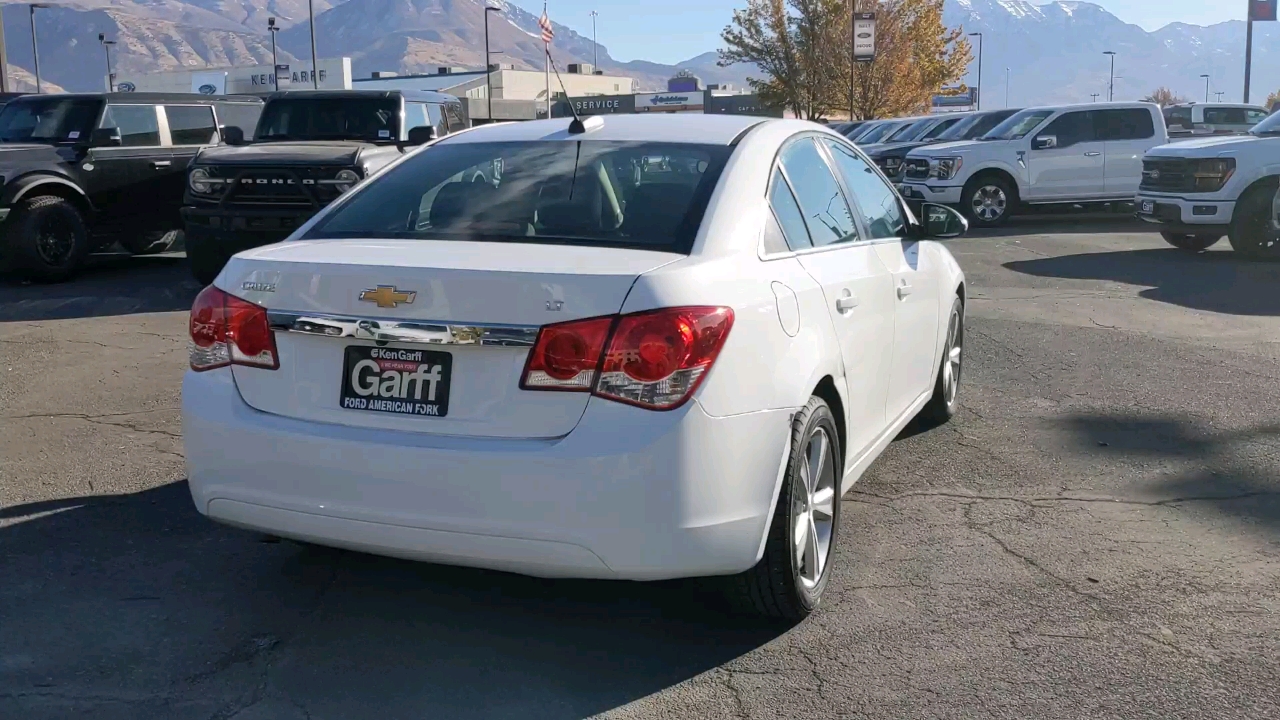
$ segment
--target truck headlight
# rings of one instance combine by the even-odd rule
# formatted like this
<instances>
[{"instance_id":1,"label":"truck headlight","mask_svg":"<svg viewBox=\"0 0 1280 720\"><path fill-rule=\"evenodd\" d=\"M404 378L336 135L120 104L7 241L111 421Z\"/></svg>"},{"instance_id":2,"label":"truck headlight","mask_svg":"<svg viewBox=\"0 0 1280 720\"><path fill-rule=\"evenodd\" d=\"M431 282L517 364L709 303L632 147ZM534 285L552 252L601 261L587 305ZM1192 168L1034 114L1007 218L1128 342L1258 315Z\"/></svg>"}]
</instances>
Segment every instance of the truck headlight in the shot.
<instances>
[{"instance_id":1,"label":"truck headlight","mask_svg":"<svg viewBox=\"0 0 1280 720\"><path fill-rule=\"evenodd\" d=\"M950 180L956 177L962 166L963 162L963 158L959 157L950 157L946 158L939 158L934 165L932 175L938 179L943 180Z\"/></svg>"},{"instance_id":2,"label":"truck headlight","mask_svg":"<svg viewBox=\"0 0 1280 720\"><path fill-rule=\"evenodd\" d=\"M194 193L201 194L209 194L212 190L213 186L209 172L203 168L195 168L189 174L189 184L190 188Z\"/></svg>"},{"instance_id":3,"label":"truck headlight","mask_svg":"<svg viewBox=\"0 0 1280 720\"><path fill-rule=\"evenodd\" d=\"M1222 189L1234 173L1236 162L1234 158L1202 159L1195 166L1194 176L1195 190L1201 192L1214 192Z\"/></svg>"},{"instance_id":4,"label":"truck headlight","mask_svg":"<svg viewBox=\"0 0 1280 720\"><path fill-rule=\"evenodd\" d=\"M344 193L360 182L361 178L360 174L351 169L342 169L334 176L334 185L339 191Z\"/></svg>"}]
</instances>

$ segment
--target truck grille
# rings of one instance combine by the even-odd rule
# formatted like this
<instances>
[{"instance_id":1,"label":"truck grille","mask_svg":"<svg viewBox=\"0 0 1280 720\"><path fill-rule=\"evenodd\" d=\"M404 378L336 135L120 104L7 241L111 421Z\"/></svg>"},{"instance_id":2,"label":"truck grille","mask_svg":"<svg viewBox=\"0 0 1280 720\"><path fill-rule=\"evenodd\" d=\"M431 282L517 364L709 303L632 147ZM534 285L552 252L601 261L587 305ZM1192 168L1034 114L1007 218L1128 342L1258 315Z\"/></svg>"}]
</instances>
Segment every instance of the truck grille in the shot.
<instances>
[{"instance_id":1,"label":"truck grille","mask_svg":"<svg viewBox=\"0 0 1280 720\"><path fill-rule=\"evenodd\" d=\"M909 159L905 161L903 166L905 177L909 179L927 179L929 175L929 161L924 159Z\"/></svg>"},{"instance_id":2,"label":"truck grille","mask_svg":"<svg viewBox=\"0 0 1280 720\"><path fill-rule=\"evenodd\" d=\"M339 168L287 168L253 167L248 168L220 167L216 175L227 182L221 199L224 204L284 207L323 207L340 195L338 189L328 182L337 172Z\"/></svg>"},{"instance_id":3,"label":"truck grille","mask_svg":"<svg viewBox=\"0 0 1280 720\"><path fill-rule=\"evenodd\" d=\"M1143 161L1142 181L1141 179L1140 190L1164 192L1194 192L1194 170L1190 160L1177 158L1148 158Z\"/></svg>"}]
</instances>

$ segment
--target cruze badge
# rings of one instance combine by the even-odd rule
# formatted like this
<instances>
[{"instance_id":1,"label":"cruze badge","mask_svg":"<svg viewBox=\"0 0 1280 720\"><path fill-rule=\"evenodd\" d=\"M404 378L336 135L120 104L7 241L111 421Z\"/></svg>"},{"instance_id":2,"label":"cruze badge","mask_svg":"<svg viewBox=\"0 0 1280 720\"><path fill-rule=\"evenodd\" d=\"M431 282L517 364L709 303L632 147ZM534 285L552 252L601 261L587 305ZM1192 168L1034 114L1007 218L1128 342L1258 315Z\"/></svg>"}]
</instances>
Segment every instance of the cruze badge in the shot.
<instances>
[{"instance_id":1,"label":"cruze badge","mask_svg":"<svg viewBox=\"0 0 1280 720\"><path fill-rule=\"evenodd\" d=\"M411 304L416 297L416 292L401 292L394 286L386 286L380 285L373 289L362 290L359 296L360 301L376 303L379 308L394 308L401 304Z\"/></svg>"}]
</instances>

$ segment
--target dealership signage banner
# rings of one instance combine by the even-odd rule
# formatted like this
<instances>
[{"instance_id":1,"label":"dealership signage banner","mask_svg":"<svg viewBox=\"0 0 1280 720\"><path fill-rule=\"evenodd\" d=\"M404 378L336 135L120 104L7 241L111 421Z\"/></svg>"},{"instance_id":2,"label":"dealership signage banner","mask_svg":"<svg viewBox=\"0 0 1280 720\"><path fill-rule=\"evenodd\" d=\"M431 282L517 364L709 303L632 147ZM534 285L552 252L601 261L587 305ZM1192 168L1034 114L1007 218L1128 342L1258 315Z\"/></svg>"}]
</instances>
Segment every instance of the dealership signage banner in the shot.
<instances>
[{"instance_id":1,"label":"dealership signage banner","mask_svg":"<svg viewBox=\"0 0 1280 720\"><path fill-rule=\"evenodd\" d=\"M1278 4L1277 0L1249 0L1249 11L1248 18L1252 21L1277 21L1277 10Z\"/></svg>"},{"instance_id":2,"label":"dealership signage banner","mask_svg":"<svg viewBox=\"0 0 1280 720\"><path fill-rule=\"evenodd\" d=\"M870 62L875 59L876 45L875 47L876 17L875 13L856 13L854 17L854 58L856 62Z\"/></svg>"},{"instance_id":3,"label":"dealership signage banner","mask_svg":"<svg viewBox=\"0 0 1280 720\"><path fill-rule=\"evenodd\" d=\"M579 115L588 115L630 113L635 112L635 95L616 95L614 96L595 96L573 97L568 99Z\"/></svg>"},{"instance_id":4,"label":"dealership signage banner","mask_svg":"<svg viewBox=\"0 0 1280 720\"><path fill-rule=\"evenodd\" d=\"M635 95L635 112L701 112L704 107L704 92L698 92L686 93L674 92L664 93L644 93Z\"/></svg>"}]
</instances>

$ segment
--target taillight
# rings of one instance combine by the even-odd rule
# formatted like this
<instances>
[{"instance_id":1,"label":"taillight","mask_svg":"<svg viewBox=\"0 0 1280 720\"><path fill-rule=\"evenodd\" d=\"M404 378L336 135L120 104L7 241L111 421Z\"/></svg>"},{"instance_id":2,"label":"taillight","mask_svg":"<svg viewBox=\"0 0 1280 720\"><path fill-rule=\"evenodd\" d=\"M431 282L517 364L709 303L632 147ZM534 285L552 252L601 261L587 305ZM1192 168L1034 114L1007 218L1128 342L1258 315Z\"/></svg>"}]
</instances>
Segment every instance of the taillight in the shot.
<instances>
[{"instance_id":1,"label":"taillight","mask_svg":"<svg viewBox=\"0 0 1280 720\"><path fill-rule=\"evenodd\" d=\"M656 410L671 410L684 404L697 388L717 357L733 324L733 310L722 307L681 307L565 323L543 327L528 360L520 387L529 390L590 391L597 396Z\"/></svg>"},{"instance_id":2,"label":"taillight","mask_svg":"<svg viewBox=\"0 0 1280 720\"><path fill-rule=\"evenodd\" d=\"M279 366L274 336L269 326L266 309L231 295L211 285L199 293L191 310L189 330L192 343L189 356L191 369L198 371L210 370L234 364L276 370Z\"/></svg>"}]
</instances>

